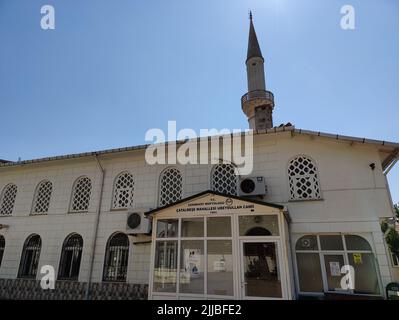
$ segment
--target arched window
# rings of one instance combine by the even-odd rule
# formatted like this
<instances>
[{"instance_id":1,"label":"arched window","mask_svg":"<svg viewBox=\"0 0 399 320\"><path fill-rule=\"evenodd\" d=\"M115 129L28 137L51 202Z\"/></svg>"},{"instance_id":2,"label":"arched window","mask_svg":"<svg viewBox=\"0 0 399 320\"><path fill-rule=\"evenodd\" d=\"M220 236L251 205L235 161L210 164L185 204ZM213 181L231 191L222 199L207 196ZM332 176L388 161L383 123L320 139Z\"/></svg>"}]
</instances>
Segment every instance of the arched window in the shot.
<instances>
[{"instance_id":1,"label":"arched window","mask_svg":"<svg viewBox=\"0 0 399 320\"><path fill-rule=\"evenodd\" d=\"M182 177L179 170L175 168L168 168L162 172L160 179L159 196L159 205L164 206L175 202L181 199L182 193Z\"/></svg>"},{"instance_id":2,"label":"arched window","mask_svg":"<svg viewBox=\"0 0 399 320\"><path fill-rule=\"evenodd\" d=\"M129 252L129 240L126 234L122 233L116 233L109 238L106 249L105 256L103 277L103 281L126 281L128 260Z\"/></svg>"},{"instance_id":3,"label":"arched window","mask_svg":"<svg viewBox=\"0 0 399 320\"><path fill-rule=\"evenodd\" d=\"M368 241L362 237L357 235L345 235L345 242L347 250L357 250L372 251L372 249Z\"/></svg>"},{"instance_id":4,"label":"arched window","mask_svg":"<svg viewBox=\"0 0 399 320\"><path fill-rule=\"evenodd\" d=\"M58 279L63 280L78 280L82 255L83 241L82 237L78 234L72 234L65 239L62 249L59 270Z\"/></svg>"},{"instance_id":5,"label":"arched window","mask_svg":"<svg viewBox=\"0 0 399 320\"><path fill-rule=\"evenodd\" d=\"M336 291L336 288L341 288L341 277L340 270L345 265L353 266L354 274L354 283L353 293L362 294L371 294L375 295L380 293L379 283L375 261L375 257L368 241L361 236L349 234L345 235L335 234L311 234L303 236L297 240L295 248L296 252L296 260L298 275L299 288L302 293L312 293L330 291Z\"/></svg>"},{"instance_id":6,"label":"arched window","mask_svg":"<svg viewBox=\"0 0 399 320\"><path fill-rule=\"evenodd\" d=\"M35 214L43 214L48 213L50 202L52 191L52 184L50 181L46 180L41 182L40 182L36 190L34 201L33 209L32 213Z\"/></svg>"},{"instance_id":7,"label":"arched window","mask_svg":"<svg viewBox=\"0 0 399 320\"><path fill-rule=\"evenodd\" d=\"M7 184L9 185L5 186L1 195L0 202L0 215L11 215L13 211L16 196L17 192L17 186L14 184Z\"/></svg>"},{"instance_id":8,"label":"arched window","mask_svg":"<svg viewBox=\"0 0 399 320\"><path fill-rule=\"evenodd\" d=\"M237 195L237 177L235 173L234 166L231 164L219 164L215 165L212 171L211 184L213 192L214 191L229 195Z\"/></svg>"},{"instance_id":9,"label":"arched window","mask_svg":"<svg viewBox=\"0 0 399 320\"><path fill-rule=\"evenodd\" d=\"M28 237L24 245L22 253L18 276L22 278L32 278L32 279L36 278L37 271L39 262L41 247L41 239L39 235L35 234Z\"/></svg>"},{"instance_id":10,"label":"arched window","mask_svg":"<svg viewBox=\"0 0 399 320\"><path fill-rule=\"evenodd\" d=\"M1 234L0 236L0 267L1 265L3 256L5 248L5 240L3 236Z\"/></svg>"},{"instance_id":11,"label":"arched window","mask_svg":"<svg viewBox=\"0 0 399 320\"><path fill-rule=\"evenodd\" d=\"M261 227L254 227L247 231L248 232L244 235L249 236L270 236L273 234L270 231L265 228Z\"/></svg>"},{"instance_id":12,"label":"arched window","mask_svg":"<svg viewBox=\"0 0 399 320\"><path fill-rule=\"evenodd\" d=\"M133 205L134 184L133 175L128 172L123 172L116 177L114 188L114 192L112 208L115 209L127 208Z\"/></svg>"},{"instance_id":13,"label":"arched window","mask_svg":"<svg viewBox=\"0 0 399 320\"><path fill-rule=\"evenodd\" d=\"M288 170L290 193L290 200L297 200L320 199L320 190L318 174L317 168L314 162L308 157L302 155L296 157L289 162Z\"/></svg>"},{"instance_id":14,"label":"arched window","mask_svg":"<svg viewBox=\"0 0 399 320\"><path fill-rule=\"evenodd\" d=\"M70 211L73 212L84 212L88 211L89 206L92 187L92 185L91 180L87 177L79 177L75 182L73 187L71 205Z\"/></svg>"}]
</instances>

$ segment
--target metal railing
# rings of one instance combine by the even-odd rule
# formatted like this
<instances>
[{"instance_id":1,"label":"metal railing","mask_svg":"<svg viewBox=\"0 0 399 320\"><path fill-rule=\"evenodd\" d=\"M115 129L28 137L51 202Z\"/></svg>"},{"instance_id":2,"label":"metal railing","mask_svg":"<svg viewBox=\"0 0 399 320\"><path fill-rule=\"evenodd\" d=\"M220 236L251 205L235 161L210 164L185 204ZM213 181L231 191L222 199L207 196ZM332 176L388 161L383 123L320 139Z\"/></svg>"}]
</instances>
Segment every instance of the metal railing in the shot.
<instances>
[{"instance_id":1,"label":"metal railing","mask_svg":"<svg viewBox=\"0 0 399 320\"><path fill-rule=\"evenodd\" d=\"M274 96L272 92L264 90L256 90L248 92L247 93L243 95L241 99L241 103L243 104L246 102L256 99L265 99L270 100L273 104L274 102Z\"/></svg>"}]
</instances>

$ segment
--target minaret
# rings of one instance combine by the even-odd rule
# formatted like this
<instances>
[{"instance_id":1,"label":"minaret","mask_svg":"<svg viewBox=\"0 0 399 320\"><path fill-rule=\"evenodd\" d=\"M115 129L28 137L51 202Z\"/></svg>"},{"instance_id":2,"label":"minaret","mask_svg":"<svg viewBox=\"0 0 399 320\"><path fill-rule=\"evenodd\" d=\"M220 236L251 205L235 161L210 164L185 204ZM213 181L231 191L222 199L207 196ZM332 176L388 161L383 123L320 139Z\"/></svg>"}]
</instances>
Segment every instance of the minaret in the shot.
<instances>
[{"instance_id":1,"label":"minaret","mask_svg":"<svg viewBox=\"0 0 399 320\"><path fill-rule=\"evenodd\" d=\"M272 92L266 90L264 67L264 60L261 52L252 20L252 14L250 11L250 22L248 46L246 65L247 69L247 75L248 91L241 99L242 109L248 119L250 129L257 130L265 130L273 127L272 113L274 106L274 97Z\"/></svg>"}]
</instances>

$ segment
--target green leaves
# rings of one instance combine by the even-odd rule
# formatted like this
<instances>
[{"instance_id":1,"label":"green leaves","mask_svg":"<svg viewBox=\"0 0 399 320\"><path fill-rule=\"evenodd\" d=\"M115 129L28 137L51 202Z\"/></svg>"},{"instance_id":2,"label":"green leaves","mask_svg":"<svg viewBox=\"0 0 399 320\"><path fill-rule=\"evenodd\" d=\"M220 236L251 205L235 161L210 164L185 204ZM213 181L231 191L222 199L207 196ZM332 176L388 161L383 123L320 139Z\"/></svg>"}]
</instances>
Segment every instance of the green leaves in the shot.
<instances>
[{"instance_id":1,"label":"green leaves","mask_svg":"<svg viewBox=\"0 0 399 320\"><path fill-rule=\"evenodd\" d=\"M396 216L399 220L399 203L395 204L394 203L394 208L396 215Z\"/></svg>"},{"instance_id":2,"label":"green leaves","mask_svg":"<svg viewBox=\"0 0 399 320\"><path fill-rule=\"evenodd\" d=\"M399 234L396 230L392 229L390 229L385 238L391 252L399 254Z\"/></svg>"}]
</instances>

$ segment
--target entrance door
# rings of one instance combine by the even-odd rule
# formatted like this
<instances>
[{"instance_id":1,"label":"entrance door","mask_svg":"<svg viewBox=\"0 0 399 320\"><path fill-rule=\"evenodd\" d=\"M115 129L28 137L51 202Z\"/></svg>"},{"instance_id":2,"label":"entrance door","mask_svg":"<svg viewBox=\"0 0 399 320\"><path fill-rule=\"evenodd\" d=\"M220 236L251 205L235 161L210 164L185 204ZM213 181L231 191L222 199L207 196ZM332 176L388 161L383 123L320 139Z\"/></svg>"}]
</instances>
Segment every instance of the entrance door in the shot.
<instances>
[{"instance_id":1,"label":"entrance door","mask_svg":"<svg viewBox=\"0 0 399 320\"><path fill-rule=\"evenodd\" d=\"M241 267L242 295L243 299L251 299L282 298L282 290L280 266L278 255L278 241L273 241L253 240L249 241L243 240L241 243L241 251L242 263Z\"/></svg>"},{"instance_id":2,"label":"entrance door","mask_svg":"<svg viewBox=\"0 0 399 320\"><path fill-rule=\"evenodd\" d=\"M341 267L345 264L344 259L344 254L325 254L323 255L325 271L326 279L326 286L328 291L342 291L341 284L341 280L343 276L341 273Z\"/></svg>"}]
</instances>

